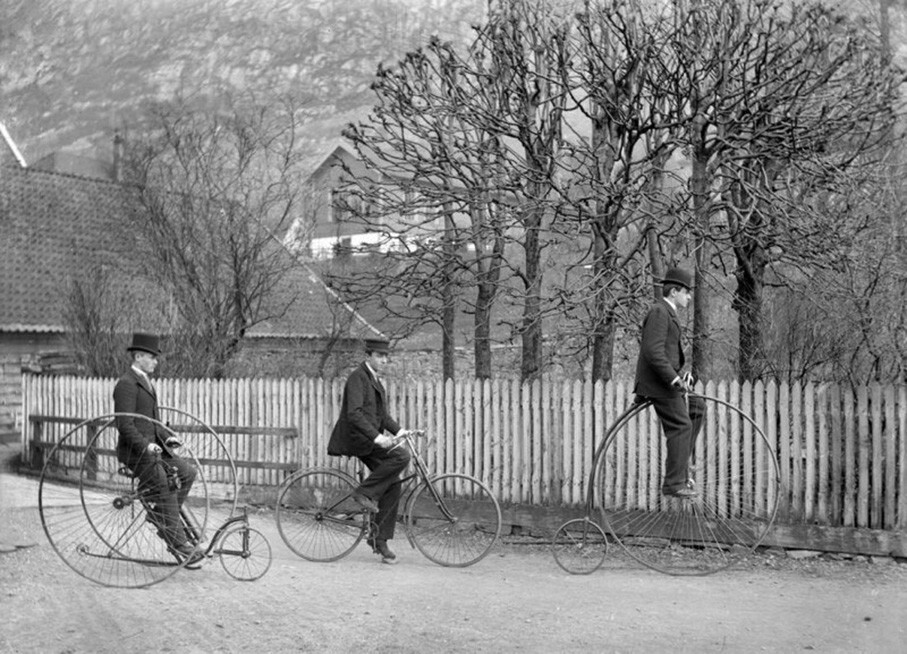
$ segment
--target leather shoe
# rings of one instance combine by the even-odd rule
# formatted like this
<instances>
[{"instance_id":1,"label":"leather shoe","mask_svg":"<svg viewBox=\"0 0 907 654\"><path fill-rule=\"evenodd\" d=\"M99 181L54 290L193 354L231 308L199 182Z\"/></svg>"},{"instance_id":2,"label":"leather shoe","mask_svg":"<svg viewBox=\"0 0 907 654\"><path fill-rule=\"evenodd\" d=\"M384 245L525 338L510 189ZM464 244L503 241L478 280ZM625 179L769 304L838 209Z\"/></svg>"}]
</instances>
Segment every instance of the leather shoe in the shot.
<instances>
[{"instance_id":1,"label":"leather shoe","mask_svg":"<svg viewBox=\"0 0 907 654\"><path fill-rule=\"evenodd\" d=\"M200 562L204 560L204 555L200 548L187 542L171 548L175 555L181 560L186 559L186 565L189 566Z\"/></svg>"},{"instance_id":2,"label":"leather shoe","mask_svg":"<svg viewBox=\"0 0 907 654\"><path fill-rule=\"evenodd\" d=\"M687 486L671 490L663 489L662 494L667 497L675 497L683 499L691 499L697 495L695 490Z\"/></svg>"},{"instance_id":3,"label":"leather shoe","mask_svg":"<svg viewBox=\"0 0 907 654\"><path fill-rule=\"evenodd\" d=\"M367 542L372 548L374 553L381 555L383 563L392 564L397 564L396 556L389 547L386 540L376 539L369 538Z\"/></svg>"},{"instance_id":4,"label":"leather shoe","mask_svg":"<svg viewBox=\"0 0 907 654\"><path fill-rule=\"evenodd\" d=\"M354 503L355 503L360 507L365 510L372 513L377 513L379 509L375 501L360 492L356 492L351 496Z\"/></svg>"}]
</instances>

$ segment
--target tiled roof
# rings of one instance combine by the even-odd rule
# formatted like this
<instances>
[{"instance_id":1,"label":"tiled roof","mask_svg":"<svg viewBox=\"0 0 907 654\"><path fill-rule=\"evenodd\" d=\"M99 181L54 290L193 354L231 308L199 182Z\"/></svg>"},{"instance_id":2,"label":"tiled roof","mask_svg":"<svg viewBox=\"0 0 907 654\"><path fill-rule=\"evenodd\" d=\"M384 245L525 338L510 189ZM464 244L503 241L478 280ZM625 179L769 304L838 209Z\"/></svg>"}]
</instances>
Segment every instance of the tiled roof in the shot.
<instances>
[{"instance_id":1,"label":"tiled roof","mask_svg":"<svg viewBox=\"0 0 907 654\"><path fill-rule=\"evenodd\" d=\"M125 213L121 186L108 182L11 166L0 167L0 306L0 329L21 331L63 331L62 307L68 281L84 268L89 258L100 263L119 256L114 239L116 221Z\"/></svg>"},{"instance_id":2,"label":"tiled roof","mask_svg":"<svg viewBox=\"0 0 907 654\"><path fill-rule=\"evenodd\" d=\"M88 266L99 264L115 264L128 260L129 253L116 236L123 229L118 224L128 216L124 186L112 182L14 166L0 166L0 331L33 332L64 332L63 308L69 282ZM334 334L336 322L349 325L351 338L363 338L377 333L346 306L327 301L330 293L311 270L301 264L292 269L265 304L279 307L290 306L283 317L255 326L249 336L290 336L298 338L322 338ZM291 256L280 250L274 256ZM139 284L137 279L124 282Z\"/></svg>"},{"instance_id":3,"label":"tiled roof","mask_svg":"<svg viewBox=\"0 0 907 654\"><path fill-rule=\"evenodd\" d=\"M328 338L341 337L358 339L373 338L381 333L347 305L341 302L335 293L326 286L313 270L301 261L297 262L280 281L266 302L266 308L279 313L286 307L286 311L277 317L258 324L246 333L248 337L272 336L277 337L291 337ZM275 256L291 256L284 252Z\"/></svg>"}]
</instances>

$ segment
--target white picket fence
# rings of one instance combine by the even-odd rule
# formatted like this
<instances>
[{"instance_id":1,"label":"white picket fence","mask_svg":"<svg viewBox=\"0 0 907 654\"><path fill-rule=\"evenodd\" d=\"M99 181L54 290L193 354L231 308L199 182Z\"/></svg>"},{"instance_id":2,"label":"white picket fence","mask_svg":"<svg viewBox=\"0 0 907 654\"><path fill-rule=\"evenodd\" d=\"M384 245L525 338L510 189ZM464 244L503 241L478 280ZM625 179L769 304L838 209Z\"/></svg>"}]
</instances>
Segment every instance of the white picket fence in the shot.
<instances>
[{"instance_id":1,"label":"white picket fence","mask_svg":"<svg viewBox=\"0 0 907 654\"><path fill-rule=\"evenodd\" d=\"M541 506L580 506L585 502L597 440L633 400L628 384L543 380L524 385L515 380L387 382L390 411L404 427L426 429L430 436L421 449L432 470L468 473L485 481L502 502ZM738 407L763 430L779 461L782 491L778 520L791 523L899 530L907 524L907 386L874 386L856 388L824 384L788 385L721 382L708 384L702 391ZM248 433L225 433L222 437L238 466L241 485L276 486L292 469L316 465L349 465L327 455L327 443L340 406L343 382L314 379L253 379L193 380L161 379L156 381L160 403L186 412L213 426L249 427ZM114 380L24 375L22 451L26 457L37 426L45 443L61 438L73 425L53 422L52 418L87 418L111 413ZM629 442L654 444L640 451L656 452L661 439L659 426L651 411L626 425ZM699 439L713 443L740 427L726 412L710 412ZM255 428L271 429L272 433L255 433ZM289 428L283 433L273 433L274 428Z\"/></svg>"}]
</instances>

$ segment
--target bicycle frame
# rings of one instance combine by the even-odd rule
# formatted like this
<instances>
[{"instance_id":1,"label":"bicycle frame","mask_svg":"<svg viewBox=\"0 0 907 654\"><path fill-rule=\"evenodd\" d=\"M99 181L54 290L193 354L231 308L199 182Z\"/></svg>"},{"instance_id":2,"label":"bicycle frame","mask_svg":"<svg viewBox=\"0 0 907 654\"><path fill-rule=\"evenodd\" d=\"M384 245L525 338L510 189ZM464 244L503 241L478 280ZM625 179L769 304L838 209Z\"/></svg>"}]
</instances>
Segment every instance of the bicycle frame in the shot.
<instances>
[{"instance_id":1,"label":"bicycle frame","mask_svg":"<svg viewBox=\"0 0 907 654\"><path fill-rule=\"evenodd\" d=\"M415 445L413 435L409 433L397 438L398 442L389 449L391 450L404 445L408 448L411 454L411 464L414 471L400 478L400 483L405 486L405 493L401 493L401 497L405 496L402 503L403 509L402 515L405 517L411 514L412 509L411 505L416 492L420 487L420 483L424 483L427 487L435 504L447 520L453 520L454 517L441 496L430 482L436 475L432 475L427 465ZM408 530L404 530L411 547L415 548L415 544ZM424 431L414 431L415 436L424 436ZM361 466L358 473L361 481L364 472Z\"/></svg>"},{"instance_id":2,"label":"bicycle frame","mask_svg":"<svg viewBox=\"0 0 907 654\"><path fill-rule=\"evenodd\" d=\"M248 545L248 535L245 536L243 544L244 550L227 550L219 548L215 549L219 544L221 538L230 526L240 523L248 526L248 514L247 509L243 506L242 514L230 517L217 528L205 552L206 556L214 554L224 555L243 556L247 555Z\"/></svg>"}]
</instances>

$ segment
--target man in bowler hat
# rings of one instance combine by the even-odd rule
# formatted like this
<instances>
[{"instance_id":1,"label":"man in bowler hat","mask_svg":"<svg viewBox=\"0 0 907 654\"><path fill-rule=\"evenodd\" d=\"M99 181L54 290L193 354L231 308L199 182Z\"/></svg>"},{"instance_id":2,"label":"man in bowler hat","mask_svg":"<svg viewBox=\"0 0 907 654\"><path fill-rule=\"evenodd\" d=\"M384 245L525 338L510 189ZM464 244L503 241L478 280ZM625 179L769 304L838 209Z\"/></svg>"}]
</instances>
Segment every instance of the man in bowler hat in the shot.
<instances>
[{"instance_id":1,"label":"man in bowler hat","mask_svg":"<svg viewBox=\"0 0 907 654\"><path fill-rule=\"evenodd\" d=\"M345 385L340 414L332 432L327 451L332 456L356 456L369 468L370 474L355 491L352 499L363 508L375 514L375 530L369 534L368 542L375 553L380 555L384 563L396 563L396 556L390 549L387 542L394 537L397 511L402 489L400 475L410 463L410 454L406 447L393 447L397 443L391 435L400 436L407 434L388 413L385 390L378 376L386 367L389 359L389 344L386 340L372 339L365 342L366 359L350 373Z\"/></svg>"},{"instance_id":2,"label":"man in bowler hat","mask_svg":"<svg viewBox=\"0 0 907 654\"><path fill-rule=\"evenodd\" d=\"M662 282L662 298L653 304L643 321L640 350L637 362L634 392L639 402L650 400L661 422L666 438L667 452L661 492L666 496L689 498L696 496L695 483L689 469L691 456L704 414L704 404L700 397L683 397L687 391L691 391L694 383L692 373L683 371L685 360L681 340L681 329L677 314L678 308L686 309L692 297L692 276L689 271L677 267L669 269Z\"/></svg>"},{"instance_id":3,"label":"man in bowler hat","mask_svg":"<svg viewBox=\"0 0 907 654\"><path fill-rule=\"evenodd\" d=\"M152 420L159 420L156 392L150 378L157 366L160 353L158 337L137 332L127 350L131 358L131 366L118 380L113 391L114 409L117 414L136 414L152 419L148 420L128 415L118 415L116 421L118 433L117 458L139 479L139 485L150 508L147 518L156 528L172 552L179 558L187 558L191 564L203 559L201 552L189 542L180 517L180 510L195 479L196 471L188 462L174 454L172 449L178 445L175 438Z\"/></svg>"}]
</instances>

